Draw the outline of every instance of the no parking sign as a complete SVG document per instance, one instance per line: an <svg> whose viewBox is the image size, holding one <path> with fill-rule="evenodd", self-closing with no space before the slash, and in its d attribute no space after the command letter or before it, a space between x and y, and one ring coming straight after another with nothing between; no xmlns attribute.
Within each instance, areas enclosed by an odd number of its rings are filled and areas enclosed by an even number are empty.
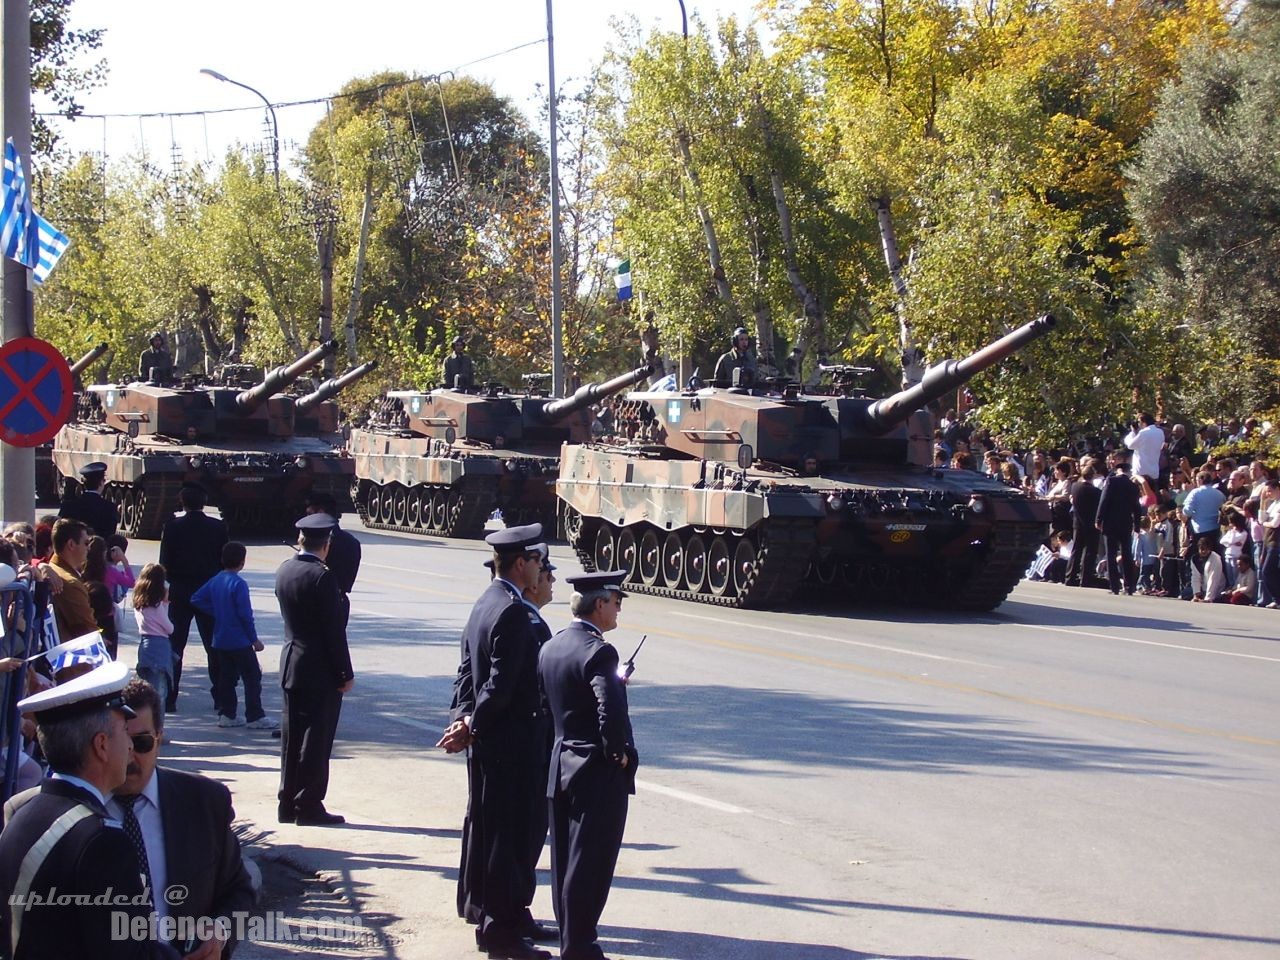
<svg viewBox="0 0 1280 960"><path fill-rule="evenodd" d="M0 440L18 447L35 447L51 439L66 422L71 413L74 396L73 378L68 364L60 352L46 341L30 337L13 339L0 347Z"/></svg>

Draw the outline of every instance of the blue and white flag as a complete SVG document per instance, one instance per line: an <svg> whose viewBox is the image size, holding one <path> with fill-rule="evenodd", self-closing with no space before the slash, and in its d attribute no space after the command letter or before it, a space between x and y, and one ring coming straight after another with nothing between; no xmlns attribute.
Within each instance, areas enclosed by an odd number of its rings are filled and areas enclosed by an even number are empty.
<svg viewBox="0 0 1280 960"><path fill-rule="evenodd" d="M632 288L630 260L626 258L616 268L614 279L617 290L617 301L622 302L632 298Z"/></svg>
<svg viewBox="0 0 1280 960"><path fill-rule="evenodd" d="M5 256L33 269L33 277L36 283L43 283L69 244L68 238L33 211L20 159L11 137L6 140L2 189L0 198L0 249Z"/></svg>

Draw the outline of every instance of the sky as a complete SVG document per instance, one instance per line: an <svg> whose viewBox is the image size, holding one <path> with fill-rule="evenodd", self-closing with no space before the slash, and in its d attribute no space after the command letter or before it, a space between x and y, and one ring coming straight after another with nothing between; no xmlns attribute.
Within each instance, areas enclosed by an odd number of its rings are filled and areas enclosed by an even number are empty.
<svg viewBox="0 0 1280 960"><path fill-rule="evenodd" d="M101 54L110 66L106 85L78 96L86 114L166 114L158 117L118 116L53 121L69 147L105 154L110 162L142 153L160 168L173 162L218 161L236 141L257 146L270 143L266 108L254 93L199 73L205 67L255 88L276 105L327 98L352 79L389 69L422 76L452 71L489 82L537 124L538 84L545 91L548 73L546 1L542 0L230 0L194 3L189 0L75 0L70 15L73 29L106 28ZM614 34L610 18L634 14L643 26L680 31L679 0L554 0L554 39L557 85L586 76ZM304 106L276 106L283 168L326 112L323 103ZM689 13L712 25L722 16L751 21L756 0L684 0ZM204 116L176 114L231 110Z"/></svg>

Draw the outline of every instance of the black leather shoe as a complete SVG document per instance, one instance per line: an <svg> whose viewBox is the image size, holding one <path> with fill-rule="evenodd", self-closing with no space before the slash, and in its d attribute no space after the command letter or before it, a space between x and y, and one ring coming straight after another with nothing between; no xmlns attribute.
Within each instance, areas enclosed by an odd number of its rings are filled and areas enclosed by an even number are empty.
<svg viewBox="0 0 1280 960"><path fill-rule="evenodd" d="M477 929L475 936L478 950L485 952L490 960L551 960L551 954L547 951L538 948L522 937L501 937L487 936Z"/></svg>
<svg viewBox="0 0 1280 960"><path fill-rule="evenodd" d="M311 826L333 826L345 823L345 817L321 809L317 811L303 812L298 813L295 821L298 825Z"/></svg>
<svg viewBox="0 0 1280 960"><path fill-rule="evenodd" d="M278 823L295 823L297 816L297 811L290 807L279 806L278 809Z"/></svg>
<svg viewBox="0 0 1280 960"><path fill-rule="evenodd" d="M559 930L553 926L533 921L523 927L520 932L522 936L536 943L542 942L553 943L558 943L560 938Z"/></svg>

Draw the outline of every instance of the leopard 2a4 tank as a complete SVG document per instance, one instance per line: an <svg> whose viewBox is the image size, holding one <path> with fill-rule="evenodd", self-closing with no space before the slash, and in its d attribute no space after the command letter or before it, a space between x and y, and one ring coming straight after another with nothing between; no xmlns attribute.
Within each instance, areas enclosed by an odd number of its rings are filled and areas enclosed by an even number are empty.
<svg viewBox="0 0 1280 960"><path fill-rule="evenodd" d="M1053 328L1053 318L1046 315L1010 333L967 358L933 365L919 384L886 398L805 395L794 383L772 390L703 388L674 392L633 392L615 402L615 434L601 442L565 444L557 486L566 535L586 569L626 569L628 590L739 607L769 608L788 603L806 583L850 596L975 611L995 609L1017 583L1047 532L1049 506L978 472L933 468L933 419L923 407Z"/></svg>
<svg viewBox="0 0 1280 960"><path fill-rule="evenodd" d="M603 383L585 385L569 397L555 399L533 393L515 394L496 383L474 391L439 389L426 392L405 390L388 392L366 426L352 431L348 446L355 460L356 482L352 497L364 525L373 528L458 538L479 537L495 508L509 525L540 520L550 532L556 516L555 486L561 443L585 441L591 437L594 403L644 381L652 371L647 365Z"/></svg>
<svg viewBox="0 0 1280 960"><path fill-rule="evenodd" d="M327 398L374 367L368 363L300 398L282 393L339 347L332 339L262 378L254 367L226 365L210 380L187 380L175 387L142 382L89 386L80 397L73 419L55 437L54 462L68 493L76 492L79 468L95 460L108 464L104 495L119 507L121 532L131 537L155 538L178 506L183 484L201 485L232 529L240 534L285 528L304 512L306 496L313 491L330 492L340 504L346 502L353 471L351 459L343 452L336 405Z"/></svg>

